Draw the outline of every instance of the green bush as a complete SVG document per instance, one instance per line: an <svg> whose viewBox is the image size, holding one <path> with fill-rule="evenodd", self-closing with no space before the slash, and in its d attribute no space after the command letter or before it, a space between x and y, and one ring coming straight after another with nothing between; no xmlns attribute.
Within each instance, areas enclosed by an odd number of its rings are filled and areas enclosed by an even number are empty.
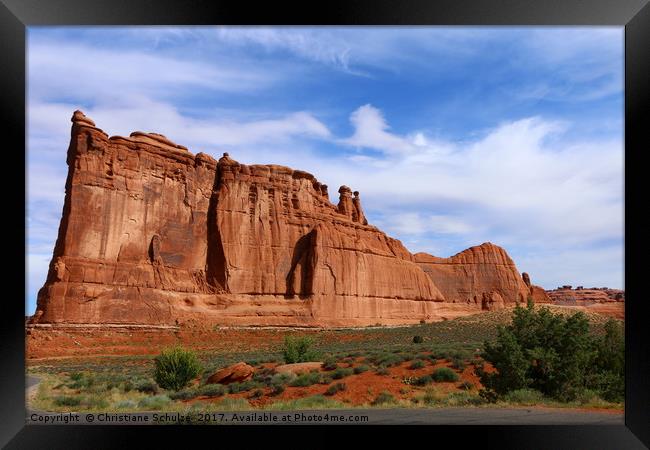
<svg viewBox="0 0 650 450"><path fill-rule="evenodd" d="M327 358L326 358L322 366L323 370L334 370L338 368L339 367L335 358L333 357L329 357Z"/></svg>
<svg viewBox="0 0 650 450"><path fill-rule="evenodd" d="M346 390L347 387L346 387L345 383L336 383L332 385L326 390L325 395L331 396L334 395L339 392Z"/></svg>
<svg viewBox="0 0 650 450"><path fill-rule="evenodd" d="M273 375L270 382L271 386L285 385L296 379L296 375L292 373L280 373Z"/></svg>
<svg viewBox="0 0 650 450"><path fill-rule="evenodd" d="M274 385L270 395L275 396L282 394L285 390L285 385L281 384L276 384L278 385Z"/></svg>
<svg viewBox="0 0 650 450"><path fill-rule="evenodd" d="M395 366L403 362L403 358L395 354L389 353L383 353L373 356L370 360L371 362L380 367L390 367Z"/></svg>
<svg viewBox="0 0 650 450"><path fill-rule="evenodd" d="M248 381L230 383L228 386L228 392L232 394L242 392L248 391L260 387L259 383L253 380L246 380Z"/></svg>
<svg viewBox="0 0 650 450"><path fill-rule="evenodd" d="M371 368L367 365L363 364L358 366L353 369L354 374L360 374L369 370Z"/></svg>
<svg viewBox="0 0 650 450"><path fill-rule="evenodd" d="M152 380L147 379L145 380L139 380L134 384L134 389L139 392L153 394L157 394L159 391L158 385Z"/></svg>
<svg viewBox="0 0 650 450"><path fill-rule="evenodd" d="M264 393L261 389L257 389L247 398L252 399L256 399L261 397L265 394Z"/></svg>
<svg viewBox="0 0 650 450"><path fill-rule="evenodd" d="M597 391L604 400L615 402L623 401L625 389L624 372L625 363L624 356L625 346L622 325L611 318L605 325L604 329L605 331L604 336L595 339L594 345L595 349L595 356L594 365L591 372L587 375L587 380L586 387Z"/></svg>
<svg viewBox="0 0 650 450"><path fill-rule="evenodd" d="M430 384L434 381L433 377L430 375L425 375L415 379L412 383L413 385L420 386L424 386Z"/></svg>
<svg viewBox="0 0 650 450"><path fill-rule="evenodd" d="M293 387L307 387L319 383L321 379L320 373L316 372L311 372L305 373L299 375L296 379L292 381L289 385Z"/></svg>
<svg viewBox="0 0 650 450"><path fill-rule="evenodd" d="M471 393L467 392L451 392L445 400L445 404L452 406L464 406L479 405L485 402L481 397Z"/></svg>
<svg viewBox="0 0 650 450"><path fill-rule="evenodd" d="M79 406L81 403L82 398L77 396L69 396L63 395L65 396L58 396L54 398L53 403L58 406Z"/></svg>
<svg viewBox="0 0 650 450"><path fill-rule="evenodd" d="M318 353L311 348L314 342L312 338L305 336L294 337L292 336L285 336L284 345L282 351L285 363L290 364L294 363L314 361L318 359L319 357Z"/></svg>
<svg viewBox="0 0 650 450"><path fill-rule="evenodd" d="M503 399L508 402L525 405L533 405L541 403L544 399L544 395L540 392L536 390L532 389L517 389L509 392L503 396Z"/></svg>
<svg viewBox="0 0 650 450"><path fill-rule="evenodd" d="M374 372L378 375L380 375L384 376L389 374L390 373L388 369L385 367L380 367Z"/></svg>
<svg viewBox="0 0 650 450"><path fill-rule="evenodd" d="M69 375L71 382L67 383L66 386L72 389L86 389L90 387L95 383L95 379L93 375L83 372L74 372Z"/></svg>
<svg viewBox="0 0 650 450"><path fill-rule="evenodd" d="M226 393L226 389L223 385L217 384L209 384L201 386L197 390L199 395L211 397L216 397L224 395Z"/></svg>
<svg viewBox="0 0 650 450"><path fill-rule="evenodd" d="M418 360L413 361L409 367L409 369L414 369L412 370L424 368L425 366L425 365L424 361L418 359Z"/></svg>
<svg viewBox="0 0 650 450"><path fill-rule="evenodd" d="M451 365L453 368L461 371L465 369L466 365L466 362L461 358L453 357L451 361Z"/></svg>
<svg viewBox="0 0 650 450"><path fill-rule="evenodd" d="M159 395L155 396L142 398L138 404L138 407L149 410L157 410L161 409L172 400L166 395Z"/></svg>
<svg viewBox="0 0 650 450"><path fill-rule="evenodd" d="M387 391L382 391L371 403L371 405L376 406L387 404L395 403L395 399L393 395L391 393Z"/></svg>
<svg viewBox="0 0 650 450"><path fill-rule="evenodd" d="M353 369L347 368L339 368L332 372L331 377L334 379L341 379L345 377L349 376L353 374Z"/></svg>
<svg viewBox="0 0 650 450"><path fill-rule="evenodd" d="M423 342L423 337L419 335L415 335L412 340L414 344L415 343L418 344Z"/></svg>
<svg viewBox="0 0 650 450"><path fill-rule="evenodd" d="M432 373L432 378L437 382L451 382L458 381L459 377L453 370L446 367L441 367L437 369Z"/></svg>
<svg viewBox="0 0 650 450"><path fill-rule="evenodd" d="M197 389L184 389L179 391L170 393L168 397L172 400L187 400L195 398L199 396L200 395Z"/></svg>
<svg viewBox="0 0 650 450"><path fill-rule="evenodd" d="M177 391L188 385L191 380L198 376L201 370L201 365L195 353L180 347L174 347L163 351L160 355L155 358L155 365L154 378L158 385L165 389Z"/></svg>
<svg viewBox="0 0 650 450"><path fill-rule="evenodd" d="M486 342L482 358L492 364L497 371L489 374L479 367L476 371L487 391L493 391L492 397L504 396L509 392L524 389L532 389L540 392L544 395L562 401L570 401L576 399L584 389L593 389L610 402L623 400L624 388L624 347L623 334L620 325L613 320L606 322L604 336L596 337L590 332L589 323L585 315L579 312L567 317L560 314L553 314L547 307L537 308L529 301L527 308L516 306L511 325L498 327L496 342Z"/></svg>

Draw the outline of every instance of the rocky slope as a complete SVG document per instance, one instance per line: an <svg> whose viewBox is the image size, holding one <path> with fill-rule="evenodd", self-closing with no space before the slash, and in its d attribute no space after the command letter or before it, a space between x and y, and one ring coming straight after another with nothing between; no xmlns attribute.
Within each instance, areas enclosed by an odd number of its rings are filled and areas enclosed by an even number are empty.
<svg viewBox="0 0 650 450"><path fill-rule="evenodd" d="M360 326L379 323L398 324L454 317L525 301L530 294L537 302L549 301L544 291L522 278L504 249L487 242L446 259L420 253L413 256L401 243L366 222L359 193L341 185L338 204L330 203L327 187L309 173L276 165L241 165L226 153L218 161L203 153L195 155L159 134L135 132L128 137L108 136L80 111L74 112L67 161L69 168L63 214L47 280L39 293L36 313L30 323L87 323L176 324L191 320L223 325Z"/></svg>
<svg viewBox="0 0 650 450"><path fill-rule="evenodd" d="M553 290L545 291L553 303L560 304L588 304L597 303L620 302L624 302L625 298L625 294L623 290L614 289L610 289L606 287L600 288L594 287L590 288L586 288L579 286L575 289L570 286L563 286Z"/></svg>

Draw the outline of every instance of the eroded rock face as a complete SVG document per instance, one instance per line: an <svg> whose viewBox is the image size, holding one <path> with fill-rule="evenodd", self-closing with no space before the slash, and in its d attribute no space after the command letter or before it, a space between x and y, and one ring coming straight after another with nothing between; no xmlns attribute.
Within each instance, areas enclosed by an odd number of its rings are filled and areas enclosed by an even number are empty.
<svg viewBox="0 0 650 450"><path fill-rule="evenodd" d="M430 278L443 294L446 302L463 303L474 306L480 309L490 309L485 307L484 294L491 298L501 297L494 303L512 304L519 302L525 303L530 293L530 289L523 280L516 268L514 263L503 249L491 243L485 243L478 246L472 247L449 258L440 258L424 253L418 253L414 255L417 263Z"/></svg>
<svg viewBox="0 0 650 450"><path fill-rule="evenodd" d="M277 165L243 165L225 153L218 161L204 153L194 154L160 134L135 132L128 137L108 136L79 110L73 113L64 209L47 281L38 296L37 312L30 321L44 323L105 323L176 324L191 320L224 325L327 326L412 323L447 318L524 301L533 287L526 284L504 250L490 243L468 249L448 259L422 254L413 255L400 243L367 222L358 193L342 185L338 205L331 204L326 186L309 173Z"/></svg>

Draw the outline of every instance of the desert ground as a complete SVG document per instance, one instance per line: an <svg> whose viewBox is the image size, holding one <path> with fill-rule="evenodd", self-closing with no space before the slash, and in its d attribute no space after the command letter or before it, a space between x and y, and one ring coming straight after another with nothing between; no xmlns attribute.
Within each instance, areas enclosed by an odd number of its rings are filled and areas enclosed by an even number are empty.
<svg viewBox="0 0 650 450"><path fill-rule="evenodd" d="M570 403L562 403L527 392L518 392L495 403L488 403L478 394L482 384L474 369L481 364L487 371L494 370L479 357L484 341L495 338L498 326L510 322L512 308L507 308L444 321L397 327L373 326L361 328L323 329L289 329L266 327L232 328L224 327L206 328L197 323L181 327L122 327L32 326L27 328L28 410L44 412L95 411L171 411L187 413L195 411L296 410L380 408L440 409L452 407L497 409L526 408L541 413L555 410L596 413L590 421L622 419L623 404L606 402L598 398L580 398ZM176 345L195 350L204 370L186 389L176 392L162 390L153 380L154 358L164 349ZM286 335L312 338L320 363L309 372L286 374L276 373L275 367L283 364L282 345ZM253 378L225 385L205 383L206 379L220 369L242 361L254 368ZM599 333L610 316L574 307L547 305L554 312L571 314L580 309L588 316L593 333ZM428 418L433 423L444 423L439 412Z"/></svg>

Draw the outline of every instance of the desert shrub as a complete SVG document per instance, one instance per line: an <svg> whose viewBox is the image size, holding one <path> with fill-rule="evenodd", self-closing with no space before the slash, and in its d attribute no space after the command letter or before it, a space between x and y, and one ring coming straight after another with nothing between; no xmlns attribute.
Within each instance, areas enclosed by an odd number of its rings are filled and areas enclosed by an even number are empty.
<svg viewBox="0 0 650 450"><path fill-rule="evenodd" d="M125 393L129 392L134 389L134 385L132 381L128 380L122 384L122 389Z"/></svg>
<svg viewBox="0 0 650 450"><path fill-rule="evenodd" d="M158 394L159 390L158 386L153 380L146 379L142 380L138 380L135 384L133 388L139 392L151 394Z"/></svg>
<svg viewBox="0 0 650 450"><path fill-rule="evenodd" d="M228 386L228 392L232 394L247 391L260 387L260 384L253 380L246 380L248 381L230 383Z"/></svg>
<svg viewBox="0 0 650 450"><path fill-rule="evenodd" d="M458 389L459 388L463 390L470 390L474 388L474 384L470 382L466 381L464 381L458 385Z"/></svg>
<svg viewBox="0 0 650 450"><path fill-rule="evenodd" d="M412 370L424 368L425 366L425 365L424 361L418 359L418 360L413 361L409 367L409 369L414 369Z"/></svg>
<svg viewBox="0 0 650 450"><path fill-rule="evenodd" d="M194 398L195 398L200 395L196 389L184 389L179 391L173 392L168 395L171 400L188 400Z"/></svg>
<svg viewBox="0 0 650 450"><path fill-rule="evenodd" d="M74 372L69 375L71 381L65 385L72 389L86 389L90 387L95 383L95 379L93 375L83 372Z"/></svg>
<svg viewBox="0 0 650 450"><path fill-rule="evenodd" d="M615 401L624 397L624 344L621 326L611 319L605 326L605 334L601 337L594 337L590 332L589 323L585 315L579 312L567 317L560 314L553 314L547 307L537 308L530 301L526 308L516 306L511 325L498 327L496 342L486 342L482 358L493 365L497 372L487 373L479 367L476 371L487 391L493 391L492 396L503 396L512 391L523 389L534 389L549 397L562 401L574 400L585 389L593 389L605 398Z"/></svg>
<svg viewBox="0 0 650 450"><path fill-rule="evenodd" d="M381 354L374 356L370 359L375 365L382 367L391 367L400 364L403 360L401 357L395 354L387 353L381 353Z"/></svg>
<svg viewBox="0 0 650 450"><path fill-rule="evenodd" d="M318 372L310 372L308 373L303 373L299 375L295 380L291 381L289 385L293 387L305 387L320 383L321 377Z"/></svg>
<svg viewBox="0 0 650 450"><path fill-rule="evenodd" d="M331 383L333 380L331 376L329 375L321 375L319 382L321 384L327 385Z"/></svg>
<svg viewBox="0 0 650 450"><path fill-rule="evenodd" d="M274 373L273 374L273 369L269 368L261 368L256 370L254 374L252 379L255 381L265 385L270 385L272 381Z"/></svg>
<svg viewBox="0 0 650 450"><path fill-rule="evenodd" d="M249 397L249 399L256 399L261 397L265 394L264 393L261 389L256 389Z"/></svg>
<svg viewBox="0 0 650 450"><path fill-rule="evenodd" d="M316 361L319 357L318 353L311 348L314 342L312 338L305 336L294 337L292 336L285 336L283 349L282 350L284 361L288 364L301 362Z"/></svg>
<svg viewBox="0 0 650 450"><path fill-rule="evenodd" d="M134 409L137 405L136 401L130 400L125 400L118 402L116 406L117 409Z"/></svg>
<svg viewBox="0 0 650 450"><path fill-rule="evenodd" d="M219 409L226 410L243 410L250 409L250 404L247 400L243 398L238 398L226 397L215 404Z"/></svg>
<svg viewBox="0 0 650 450"><path fill-rule="evenodd" d="M524 388L525 389L520 389L511 391L504 395L503 399L508 402L525 405L532 405L540 403L544 400L544 395L540 392L536 390Z"/></svg>
<svg viewBox="0 0 650 450"><path fill-rule="evenodd" d="M338 368L339 367L335 358L333 357L329 357L327 358L326 358L322 366L323 370L334 370Z"/></svg>
<svg viewBox="0 0 650 450"><path fill-rule="evenodd" d="M78 396L73 396L63 395L54 397L53 402L56 406L78 406L81 404L82 398Z"/></svg>
<svg viewBox="0 0 650 450"><path fill-rule="evenodd" d="M459 358L453 357L451 361L451 366L455 369L456 369L460 371L464 370L466 366L466 362L461 358Z"/></svg>
<svg viewBox="0 0 650 450"><path fill-rule="evenodd" d="M413 343L414 343L418 344L423 342L423 337L419 335L417 335L412 338Z"/></svg>
<svg viewBox="0 0 650 450"><path fill-rule="evenodd" d="M445 400L444 403L450 406L466 406L477 405L485 403L484 399L477 395L466 392L454 392L449 394Z"/></svg>
<svg viewBox="0 0 650 450"><path fill-rule="evenodd" d="M83 399L81 403L85 408L92 409L104 409L108 407L109 403L102 395L92 394L87 396Z"/></svg>
<svg viewBox="0 0 650 450"><path fill-rule="evenodd" d="M279 373L272 376L270 384L273 386L281 385L285 385L296 379L296 375L292 373Z"/></svg>
<svg viewBox="0 0 650 450"><path fill-rule="evenodd" d="M430 384L434 381L433 377L430 375L423 375L425 376L418 377L413 380L412 384L418 386L424 386Z"/></svg>
<svg viewBox="0 0 650 450"><path fill-rule="evenodd" d="M369 370L371 368L367 365L363 364L358 366L353 369L354 374L360 374Z"/></svg>
<svg viewBox="0 0 650 450"><path fill-rule="evenodd" d="M437 382L453 382L458 380L459 376L453 370L446 367L440 367L433 372L431 376Z"/></svg>
<svg viewBox="0 0 650 450"><path fill-rule="evenodd" d="M276 384L278 385L274 385L272 390L270 394L272 396L276 396L281 394L286 390L285 385L281 384Z"/></svg>
<svg viewBox="0 0 650 450"><path fill-rule="evenodd" d="M349 376L353 374L353 370L349 368L339 368L332 372L331 377L334 379L341 379L345 377Z"/></svg>
<svg viewBox="0 0 650 450"><path fill-rule="evenodd" d="M292 411L304 409L316 409L337 408L341 408L345 406L344 404L335 400L328 398L323 395L315 395L313 396L300 398L283 402L274 402L268 409L275 410L290 410Z"/></svg>
<svg viewBox="0 0 650 450"><path fill-rule="evenodd" d="M581 405L590 404L595 404L602 403L601 393L595 390L585 388L579 391L576 395L575 401Z"/></svg>
<svg viewBox="0 0 650 450"><path fill-rule="evenodd" d="M216 397L224 395L226 392L225 386L218 384L209 384L201 386L197 390L198 394L201 395L211 397Z"/></svg>
<svg viewBox="0 0 650 450"><path fill-rule="evenodd" d="M384 376L389 374L390 373L388 369L385 367L380 367L374 372L378 375Z"/></svg>
<svg viewBox="0 0 650 450"><path fill-rule="evenodd" d="M388 404L395 403L395 399L394 397L390 392L386 391L382 391L381 393L377 395L375 399L371 402L371 405L376 406Z"/></svg>
<svg viewBox="0 0 650 450"><path fill-rule="evenodd" d="M151 410L157 410L161 409L172 400L166 395L157 395L150 397L146 397L140 400L138 404L139 408Z"/></svg>
<svg viewBox="0 0 650 450"><path fill-rule="evenodd" d="M189 350L186 350L181 347L174 347L165 350L155 358L155 365L154 378L158 385L163 388L176 391L180 390L189 384L189 382L199 374L201 370L201 365L195 353Z"/></svg>
<svg viewBox="0 0 650 450"><path fill-rule="evenodd" d="M331 396L334 395L339 392L346 390L347 387L346 387L345 383L336 383L332 385L326 390L325 395Z"/></svg>

